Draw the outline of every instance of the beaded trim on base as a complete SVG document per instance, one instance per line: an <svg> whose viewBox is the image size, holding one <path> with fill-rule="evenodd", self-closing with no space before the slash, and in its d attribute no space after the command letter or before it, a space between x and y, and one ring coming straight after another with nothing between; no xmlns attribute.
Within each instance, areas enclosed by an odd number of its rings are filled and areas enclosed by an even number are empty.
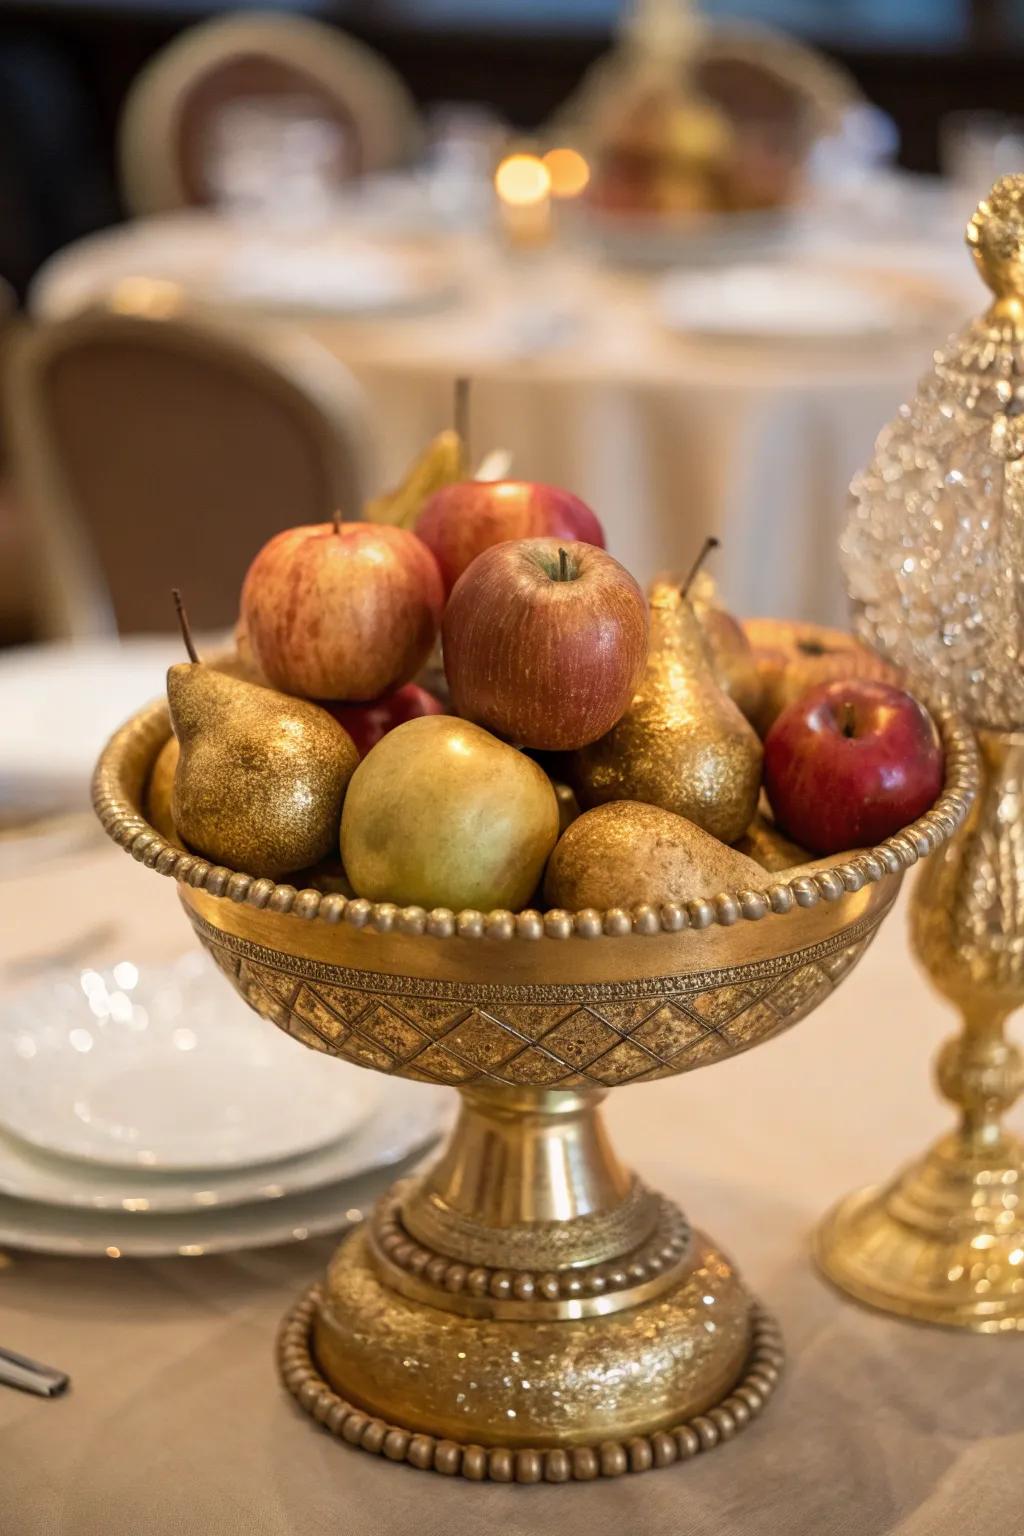
<svg viewBox="0 0 1024 1536"><path fill-rule="evenodd" d="M621 1441L607 1440L591 1446L539 1448L485 1447L413 1432L375 1417L351 1404L335 1392L320 1372L311 1354L311 1333L321 1287L313 1284L286 1315L277 1342L277 1364L283 1383L302 1408L337 1438L357 1448L418 1469L478 1481L558 1484L647 1471L684 1461L730 1440L758 1414L776 1387L784 1365L784 1349L776 1322L759 1308L754 1309L752 1347L742 1378L719 1404L674 1427Z"/></svg>
<svg viewBox="0 0 1024 1536"><path fill-rule="evenodd" d="M483 1265L474 1266L424 1246L411 1236L401 1222L401 1203L409 1185L403 1182L384 1195L370 1221L372 1243L397 1269L422 1278L452 1296L464 1292L473 1297L489 1296L497 1300L550 1301L611 1294L645 1283L680 1261L690 1245L690 1225L681 1211L663 1196L658 1197L658 1222L652 1234L635 1249L617 1258L560 1271L515 1271Z"/></svg>

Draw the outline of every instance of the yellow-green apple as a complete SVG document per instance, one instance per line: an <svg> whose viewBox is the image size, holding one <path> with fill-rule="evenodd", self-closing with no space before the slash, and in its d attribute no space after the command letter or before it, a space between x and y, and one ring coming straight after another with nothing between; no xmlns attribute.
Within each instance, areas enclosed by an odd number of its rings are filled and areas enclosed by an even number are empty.
<svg viewBox="0 0 1024 1536"><path fill-rule="evenodd" d="M348 879L360 897L426 907L518 910L531 899L559 833L559 806L553 786L535 762L477 726L450 716L427 716L399 725L374 746L357 768L349 784L341 824L340 850Z"/></svg>
<svg viewBox="0 0 1024 1536"><path fill-rule="evenodd" d="M784 709L769 732L764 744L764 785L777 823L796 843L816 854L829 854L876 844L900 830L930 808L942 789L944 759L940 739L930 715L914 696L885 682L857 678L826 684L810 691Z"/></svg>
<svg viewBox="0 0 1024 1536"><path fill-rule="evenodd" d="M366 703L351 703L327 702L323 705L345 729L363 757L390 731L409 720L425 716L445 714L445 708L435 696L415 683L408 683L390 693Z"/></svg>
<svg viewBox="0 0 1024 1536"><path fill-rule="evenodd" d="M435 559L420 539L400 527L338 522L285 529L263 546L248 569L242 590L241 619L253 659L270 686L316 700L366 701L391 691L413 678L431 651L443 605L443 588Z"/></svg>
<svg viewBox="0 0 1024 1536"><path fill-rule="evenodd" d="M547 536L604 547L604 532L595 514L582 500L567 491L542 483L511 481L464 481L438 489L426 502L414 528L435 555L448 593L464 570L486 548L513 539Z"/></svg>
<svg viewBox="0 0 1024 1536"><path fill-rule="evenodd" d="M630 703L646 663L649 626L648 604L633 577L605 551L586 543L540 538L506 542L483 551L461 576L449 597L442 628L445 667L455 711L521 746L548 751L571 751L597 740L617 722Z"/></svg>

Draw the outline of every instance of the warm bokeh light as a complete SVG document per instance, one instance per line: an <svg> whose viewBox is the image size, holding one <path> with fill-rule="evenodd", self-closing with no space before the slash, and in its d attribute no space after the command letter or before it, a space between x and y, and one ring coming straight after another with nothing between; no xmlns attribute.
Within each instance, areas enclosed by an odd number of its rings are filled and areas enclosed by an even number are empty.
<svg viewBox="0 0 1024 1536"><path fill-rule="evenodd" d="M527 154L514 154L502 160L495 174L495 187L499 197L506 203L516 207L528 207L541 203L549 196L551 189L551 177L548 169L538 157Z"/></svg>
<svg viewBox="0 0 1024 1536"><path fill-rule="evenodd" d="M578 196L584 191L590 180L590 168L582 154L572 148L555 148L545 153L542 164L549 170L551 194L557 198L572 198Z"/></svg>

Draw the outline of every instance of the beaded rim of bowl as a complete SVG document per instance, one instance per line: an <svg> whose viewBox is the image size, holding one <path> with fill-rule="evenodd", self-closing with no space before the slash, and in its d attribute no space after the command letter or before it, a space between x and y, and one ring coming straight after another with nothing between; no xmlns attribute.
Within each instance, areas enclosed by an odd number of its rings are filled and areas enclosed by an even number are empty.
<svg viewBox="0 0 1024 1536"><path fill-rule="evenodd" d="M157 701L129 719L109 741L98 762L92 784L93 806L107 834L141 863L176 881L240 904L304 918L417 936L531 940L653 935L754 920L831 900L907 869L948 840L963 823L979 783L978 751L973 735L946 700L929 704L945 748L945 784L931 810L875 847L797 875L788 880L686 901L611 909L495 911L427 909L296 887L219 866L164 839L122 790L126 755L145 753L148 767L171 732L166 702Z"/></svg>

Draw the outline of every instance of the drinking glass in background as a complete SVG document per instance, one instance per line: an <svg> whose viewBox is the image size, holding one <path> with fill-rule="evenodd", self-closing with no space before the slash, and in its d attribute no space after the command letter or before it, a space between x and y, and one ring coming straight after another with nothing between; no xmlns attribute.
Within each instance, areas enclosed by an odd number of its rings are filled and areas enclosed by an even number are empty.
<svg viewBox="0 0 1024 1536"><path fill-rule="evenodd" d="M1024 171L1024 117L1016 117L993 111L962 111L945 116L940 126L940 155L943 172L951 182L959 204L965 209L974 207L990 190L995 181L1003 176Z"/></svg>
<svg viewBox="0 0 1024 1536"><path fill-rule="evenodd" d="M509 136L509 128L499 116L483 106L443 102L429 112L427 123L427 146L421 175L433 213L444 226L469 231L484 229L490 221L493 201L492 176Z"/></svg>
<svg viewBox="0 0 1024 1536"><path fill-rule="evenodd" d="M284 95L233 98L211 118L205 150L206 179L216 206L242 220L302 229L315 227L329 220L341 187L356 173L354 144L341 123L327 115L316 97Z"/></svg>

